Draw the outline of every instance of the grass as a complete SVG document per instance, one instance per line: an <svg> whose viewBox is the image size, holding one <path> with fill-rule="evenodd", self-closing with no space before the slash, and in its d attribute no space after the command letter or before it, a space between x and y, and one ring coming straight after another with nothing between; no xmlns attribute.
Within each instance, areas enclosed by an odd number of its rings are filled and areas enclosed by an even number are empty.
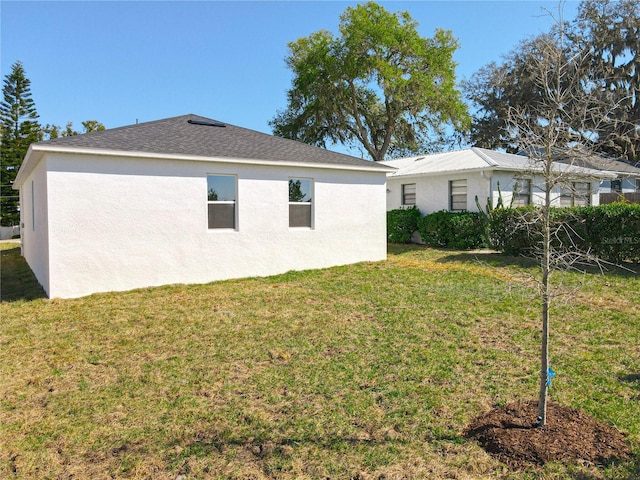
<svg viewBox="0 0 640 480"><path fill-rule="evenodd" d="M583 284L579 292L555 308L552 319L551 360L557 374L550 393L554 400L582 410L628 434L635 456L631 461L605 466L552 464L525 471L510 471L461 434L469 420L496 405L536 397L538 376L538 310L533 289L523 281L532 266L494 254L431 250L423 247L391 245L387 261L259 278L190 286L179 285L65 300L40 298L32 278L13 285L0 309L0 478L286 478L630 479L640 476L640 277L629 274L565 275L565 283ZM2 251L2 294L13 276L27 277L17 248Z"/></svg>

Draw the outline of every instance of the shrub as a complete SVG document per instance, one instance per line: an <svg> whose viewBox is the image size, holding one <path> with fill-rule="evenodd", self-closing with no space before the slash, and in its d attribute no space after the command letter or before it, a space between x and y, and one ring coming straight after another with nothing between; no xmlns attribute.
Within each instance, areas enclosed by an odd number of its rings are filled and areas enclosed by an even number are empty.
<svg viewBox="0 0 640 480"><path fill-rule="evenodd" d="M593 207L555 208L551 210L551 218L554 230L553 245L555 249L587 252L591 255L605 261L616 263L627 261L640 262L640 204L613 204ZM531 255L539 248L542 237L539 223L534 222L536 211L534 207L520 207L513 209L494 210L489 221L489 238L491 247L510 255Z"/></svg>
<svg viewBox="0 0 640 480"><path fill-rule="evenodd" d="M516 208L497 209L492 211L489 220L489 245L496 250L503 252L509 255L529 255L533 253L536 246L541 240L541 234L537 226L533 221L535 215L535 211L533 207L520 207Z"/></svg>
<svg viewBox="0 0 640 480"><path fill-rule="evenodd" d="M625 260L640 263L640 204L613 203L596 207L585 207L583 212L586 234L586 246L592 250L597 257L617 263Z"/></svg>
<svg viewBox="0 0 640 480"><path fill-rule="evenodd" d="M412 234L418 230L418 223L422 213L414 206L410 208L392 210L387 212L387 229L388 241L392 243L409 243L411 240Z"/></svg>
<svg viewBox="0 0 640 480"><path fill-rule="evenodd" d="M439 247L462 249L482 248L487 246L486 235L487 220L485 215L475 212L458 212L440 211L425 216L419 223L418 230L424 243L430 246Z"/></svg>

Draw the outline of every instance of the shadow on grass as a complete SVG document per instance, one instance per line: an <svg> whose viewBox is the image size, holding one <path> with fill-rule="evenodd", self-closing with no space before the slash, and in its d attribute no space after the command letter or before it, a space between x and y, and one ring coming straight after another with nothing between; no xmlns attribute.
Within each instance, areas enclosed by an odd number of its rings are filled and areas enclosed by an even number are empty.
<svg viewBox="0 0 640 480"><path fill-rule="evenodd" d="M178 441L171 442L169 451L174 452L176 446L181 447L178 454L170 455L172 464L177 467L183 460L192 456L201 457L206 457L212 454L225 454L231 446L241 448L250 453L254 460L260 460L275 456L286 456L295 448L305 445L311 445L318 448L334 451L344 451L350 448L401 445L409 443L409 441L398 438L365 439L352 437L304 435L298 438L274 438L267 434L249 438L242 436L237 436L227 430L227 432L205 433L196 434L194 438L186 442L182 439ZM451 435L440 437L434 437L429 440L459 444L469 441L460 435Z"/></svg>
<svg viewBox="0 0 640 480"><path fill-rule="evenodd" d="M628 383L631 389L638 393L632 397L635 401L640 401L640 373L632 373L628 374L618 375L619 382ZM637 477L640 478L640 475Z"/></svg>
<svg viewBox="0 0 640 480"><path fill-rule="evenodd" d="M40 298L46 298L45 292L39 284L27 263L20 253L20 245L15 243L15 247L11 247L0 251L0 261L1 265L0 274L0 301L4 302L22 300L32 300Z"/></svg>
<svg viewBox="0 0 640 480"><path fill-rule="evenodd" d="M624 480L636 480L640 478L640 455L635 455L632 461L632 465L629 474Z"/></svg>
<svg viewBox="0 0 640 480"><path fill-rule="evenodd" d="M467 251L454 250L441 248L436 248L424 245L416 244L388 244L388 253L392 255L402 255L417 251L429 250L434 252L438 252L444 256L437 259L436 262L443 263L462 262L485 263L495 267L518 266L527 268L537 266L536 260L524 257L512 257L492 250L486 249Z"/></svg>
<svg viewBox="0 0 640 480"><path fill-rule="evenodd" d="M248 438L237 436L227 431L214 433L201 433L187 441L183 439L172 442L169 451L174 452L177 446L181 447L176 454L169 454L169 462L173 467L181 471L187 459L191 457L202 458L215 454L220 455L228 454L229 448L237 447L243 449L248 455L245 460L260 462L267 461L274 457L288 457L294 449L304 445L312 445L319 448L335 451L343 451L348 448L402 445L408 442L402 439L366 439L330 436L326 437L306 436L298 438L273 438L268 435ZM630 460L615 460L610 464L620 466L624 469L621 473L620 480L636 480L640 478L640 456L634 455ZM598 480L602 478L600 471L582 471L573 473L567 472L569 477L575 480ZM456 444L468 443L472 441L460 435L446 435L432 438L426 441L448 442ZM523 468L511 467L504 465L512 472L524 472Z"/></svg>
<svg viewBox="0 0 640 480"><path fill-rule="evenodd" d="M640 373L631 373L633 374L629 374L623 375L619 377L621 381L633 383L634 382L638 382L639 387L640 385Z"/></svg>
<svg viewBox="0 0 640 480"><path fill-rule="evenodd" d="M424 245L410 244L388 244L388 253L394 255L401 255L416 251L425 250L430 250L442 253L444 256L436 260L436 262L443 263L457 262L466 263L481 263L495 267L503 267L516 266L524 268L535 268L539 263L533 258L520 256L518 257L511 256L488 249L465 251L442 249L438 249ZM632 263L626 263L622 265L603 264L601 268L595 264L591 265L581 265L577 267L580 271L592 274L597 274L610 275L625 278L636 278L640 273L640 266Z"/></svg>
<svg viewBox="0 0 640 480"><path fill-rule="evenodd" d="M497 252L489 250L478 250L469 252L452 252L438 260L441 263L457 262L468 263L483 263L495 267L503 267L516 266L524 268L532 268L538 265L535 259L524 257L516 257L510 256Z"/></svg>
<svg viewBox="0 0 640 480"><path fill-rule="evenodd" d="M623 465L627 464L628 470L620 473L620 476L614 477L623 480L636 480L640 479L640 455L635 455L627 462L618 462ZM572 480L601 480L602 476L599 474L594 474L587 472L579 472L571 475Z"/></svg>

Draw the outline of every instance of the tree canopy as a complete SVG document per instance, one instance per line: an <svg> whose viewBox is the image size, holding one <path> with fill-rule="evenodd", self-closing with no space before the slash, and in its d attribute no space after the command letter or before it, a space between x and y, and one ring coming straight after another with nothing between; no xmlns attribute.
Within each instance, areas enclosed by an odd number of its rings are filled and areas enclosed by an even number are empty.
<svg viewBox="0 0 640 480"><path fill-rule="evenodd" d="M632 162L640 162L640 4L635 0L612 1L608 0L586 0L581 3L578 18L572 33L573 39L578 51L591 53L583 67L584 72L595 72L594 84L609 95L610 104L613 108L609 115L610 120L604 124L602 135L609 140L598 143L597 148L602 153L623 157Z"/></svg>
<svg viewBox="0 0 640 480"><path fill-rule="evenodd" d="M288 107L277 114L270 123L276 135L323 147L327 147L327 142L361 146L373 160L382 161L388 153L423 150L428 141L444 137L447 124L463 131L469 121L466 107L456 86L454 54L459 45L450 32L438 28L433 38L422 38L417 31L417 24L407 12L390 13L373 1L365 4L347 8L341 17L338 36L323 30L289 43L289 54L285 61L294 76L288 95Z"/></svg>
<svg viewBox="0 0 640 480"><path fill-rule="evenodd" d="M551 32L523 42L507 56L501 64L494 62L482 68L464 85L465 95L475 108L470 135L473 145L489 148L504 148L512 153L522 148L516 132L508 126L508 112L510 108L535 108L545 95L531 67L549 52L545 47L553 36L564 35L566 41L562 42L562 61L572 64L581 81L572 80L566 86L573 88L573 97L591 96L599 110L590 108L591 118L572 127L571 132L558 146L569 146L575 142L581 142L597 152L623 158L633 163L640 161L640 105L639 101L640 89L639 53L640 41L640 10L636 0L623 0L615 2L607 0L586 0L581 3L577 17L572 23L557 22Z"/></svg>
<svg viewBox="0 0 640 480"><path fill-rule="evenodd" d="M64 129L56 125L47 124L42 130L43 135L45 139L74 136L81 134L73 128L73 123L68 121ZM84 133L89 133L97 131L105 130L105 126L96 120L81 121L84 129Z"/></svg>
<svg viewBox="0 0 640 480"><path fill-rule="evenodd" d="M24 157L30 144L39 140L41 135L40 127L34 101L31 97L30 81L26 76L22 63L18 61L13 64L11 71L5 78L3 82L3 97L0 103L0 126L2 131L0 149L0 155L2 159L0 166L0 224L4 226L10 226L19 224L19 197L17 192L12 189L12 185Z"/></svg>

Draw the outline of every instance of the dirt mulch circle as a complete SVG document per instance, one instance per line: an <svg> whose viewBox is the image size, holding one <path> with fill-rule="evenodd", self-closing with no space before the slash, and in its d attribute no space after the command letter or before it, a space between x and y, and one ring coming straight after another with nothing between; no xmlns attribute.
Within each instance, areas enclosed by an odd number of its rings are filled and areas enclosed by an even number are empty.
<svg viewBox="0 0 640 480"><path fill-rule="evenodd" d="M579 411L550 401L547 406L547 421L545 427L537 428L535 423L537 414L537 400L523 402L515 402L492 410L474 419L464 432L466 437L477 440L488 453L513 468L523 468L555 461L565 463L603 465L630 458L631 449L624 435L613 427L601 423Z"/></svg>

